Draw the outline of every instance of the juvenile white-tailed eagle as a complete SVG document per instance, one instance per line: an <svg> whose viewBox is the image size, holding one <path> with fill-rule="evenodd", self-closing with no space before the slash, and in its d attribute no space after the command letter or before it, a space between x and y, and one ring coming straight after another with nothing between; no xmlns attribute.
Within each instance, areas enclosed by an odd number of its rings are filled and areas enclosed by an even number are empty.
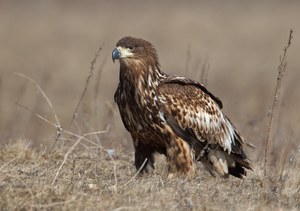
<svg viewBox="0 0 300 211"><path fill-rule="evenodd" d="M154 168L154 153L157 152L166 155L170 174L179 173L191 176L195 174L195 161L201 161L213 176L216 172L222 177L228 177L229 174L241 178L246 174L246 169L251 169L250 163L245 153L243 147L248 144L240 135L230 121L222 111L222 102L212 94L200 83L184 77L173 75L169 75L161 71L157 54L155 49L151 43L142 39L127 36L118 41L115 48L112 53L112 58L114 62L117 58L120 62L119 83L114 98L119 108L122 120L126 128L130 133L132 137L135 150L135 165L137 169L142 167L141 171L147 171L151 168Z"/></svg>

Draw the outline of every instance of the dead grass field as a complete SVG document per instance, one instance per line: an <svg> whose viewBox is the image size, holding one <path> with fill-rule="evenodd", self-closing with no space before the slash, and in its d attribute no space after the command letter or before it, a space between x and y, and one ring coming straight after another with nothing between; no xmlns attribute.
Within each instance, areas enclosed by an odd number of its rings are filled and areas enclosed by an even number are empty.
<svg viewBox="0 0 300 211"><path fill-rule="evenodd" d="M293 161L288 163L283 172L281 181L273 171L269 181L264 178L261 169L256 167L254 172L249 174L248 178L243 180L232 178L227 180L214 178L199 165L197 177L191 180L181 178L167 179L167 169L163 158L159 156L155 172L141 176L135 176L136 171L132 164L133 160L132 154L127 154L119 150L112 158L107 154L90 150L75 150L68 158L61 169L55 183L53 181L68 149L62 146L50 153L36 152L24 144L24 139L15 144L9 145L1 149L0 206L5 209L18 210L40 209L85 210L148 210L152 209L167 210L264 210L279 209L284 210L299 209L300 203L299 185L300 169L300 157L298 152Z"/></svg>
<svg viewBox="0 0 300 211"><path fill-rule="evenodd" d="M152 209L169 210L300 210L300 99L299 20L299 1L219 1L182 3L178 1L40 1L0 1L0 195L0 209L5 210L148 210ZM133 151L131 141L121 122L113 97L118 81L118 64L111 63L111 52L117 40L126 34L150 40L157 48L163 70L168 73L179 74L200 80L201 71L209 64L208 89L223 101L225 112L249 141L256 145L256 149L247 151L253 161L254 169L247 178L240 180L231 177L227 180L212 177L199 164L196 178L189 180L184 178L168 179L165 159L161 156L157 156L156 170L148 175L137 175L133 163ZM286 43L290 27L294 29L294 38L287 56L287 75L283 78L275 124L271 131L272 143L269 147L268 178L263 177L264 147L274 92L280 55ZM52 103L61 126L74 135L63 133L55 143L57 129L16 104L17 102L55 123L53 111L35 86L27 80L14 74L15 71L24 74L36 81L46 93ZM103 45L85 95L72 125L70 123L87 79L94 53Z"/></svg>

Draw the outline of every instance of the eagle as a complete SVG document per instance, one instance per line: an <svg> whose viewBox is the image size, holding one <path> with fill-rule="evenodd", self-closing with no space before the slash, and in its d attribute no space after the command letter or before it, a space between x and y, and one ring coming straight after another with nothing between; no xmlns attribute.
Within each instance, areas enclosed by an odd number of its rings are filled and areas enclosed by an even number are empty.
<svg viewBox="0 0 300 211"><path fill-rule="evenodd" d="M154 153L165 154L167 160L169 176L178 175L184 175L190 177L196 175L196 164L199 160L212 175L226 178L230 175L240 178L246 176L247 170L252 170L251 164L244 150L245 145L252 146L240 134L230 120L222 111L222 102L200 83L185 77L166 74L161 69L156 49L150 42L139 38L127 36L120 39L112 52L112 61L119 60L120 65L118 86L114 96L114 100L118 106L122 121L126 129L131 135L135 151L135 168L141 172L147 172L154 168Z"/></svg>

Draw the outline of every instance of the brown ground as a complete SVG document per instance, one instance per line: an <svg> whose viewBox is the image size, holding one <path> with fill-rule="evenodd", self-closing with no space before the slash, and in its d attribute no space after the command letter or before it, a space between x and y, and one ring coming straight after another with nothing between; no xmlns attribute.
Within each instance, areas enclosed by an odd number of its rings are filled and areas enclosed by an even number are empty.
<svg viewBox="0 0 300 211"><path fill-rule="evenodd" d="M129 210L157 208L163 210L210 209L214 210L235 209L300 209L300 149L299 132L300 80L299 39L300 1L231 1L225 3L221 1L180 3L176 1L155 2L123 1L63 1L33 1L0 1L0 8L0 169L0 208L5 209L17 209L26 208L95 210L104 209ZM167 179L166 161L159 155L155 171L147 175L137 176L133 164L133 153L131 141L121 122L113 97L118 78L118 65L111 62L111 52L117 40L126 35L133 35L151 41L157 48L163 70L168 73L176 73L200 80L201 71L209 64L208 89L223 100L225 112L249 141L256 145L256 150L246 150L253 161L254 169L244 181L233 178L226 180L212 177L199 165L197 177L189 181L183 178ZM276 80L279 58L291 27L295 32L293 41L288 53L288 73L282 81L279 104L272 133L272 143L269 147L268 178L263 177L264 146ZM63 134L52 149L56 135L55 128L14 103L17 102L26 107L55 123L53 112L42 96L28 80L13 74L15 72L26 74L37 82L47 94L53 105L62 127L78 135L83 133L92 143L83 138L77 145L78 137ZM87 92L79 108L76 119L70 127L73 113L84 88L94 54L102 44L103 48L97 59ZM86 134L94 131L106 131L100 134Z"/></svg>

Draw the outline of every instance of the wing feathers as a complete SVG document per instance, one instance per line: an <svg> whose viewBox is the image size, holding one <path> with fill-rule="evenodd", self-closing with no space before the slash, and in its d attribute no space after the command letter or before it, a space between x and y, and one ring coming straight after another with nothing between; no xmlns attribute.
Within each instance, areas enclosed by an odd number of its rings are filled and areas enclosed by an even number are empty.
<svg viewBox="0 0 300 211"><path fill-rule="evenodd" d="M171 83L175 83L185 85L189 85L193 86L197 88L208 95L209 97L215 101L217 105L221 108L223 107L222 102L219 98L215 96L211 93L200 83L184 77L179 77L175 75L172 75L165 79L164 84Z"/></svg>
<svg viewBox="0 0 300 211"><path fill-rule="evenodd" d="M220 109L219 103L212 99L211 96L198 87L189 84L185 85L181 83L173 83L169 82L159 86L160 95L159 99L167 99L160 102L162 107L166 110L168 114L174 117L182 130L191 129L198 140L206 140L210 144L219 144L223 149L231 154L232 146L234 142L234 128L230 122Z"/></svg>
<svg viewBox="0 0 300 211"><path fill-rule="evenodd" d="M164 99L159 104L163 111L166 117L166 122L178 136L179 136L194 147L197 159L205 163L206 167L219 173L219 175L228 176L228 173L238 177L242 177L247 174L244 168L251 169L250 162L244 152L242 145L247 144L244 139L240 136L231 122L223 113L221 110L222 105L220 100L209 93L203 87L193 84L191 80L185 83L183 78L179 78L179 82L173 76L172 80L169 78L167 83L163 83L159 86L158 99Z"/></svg>

